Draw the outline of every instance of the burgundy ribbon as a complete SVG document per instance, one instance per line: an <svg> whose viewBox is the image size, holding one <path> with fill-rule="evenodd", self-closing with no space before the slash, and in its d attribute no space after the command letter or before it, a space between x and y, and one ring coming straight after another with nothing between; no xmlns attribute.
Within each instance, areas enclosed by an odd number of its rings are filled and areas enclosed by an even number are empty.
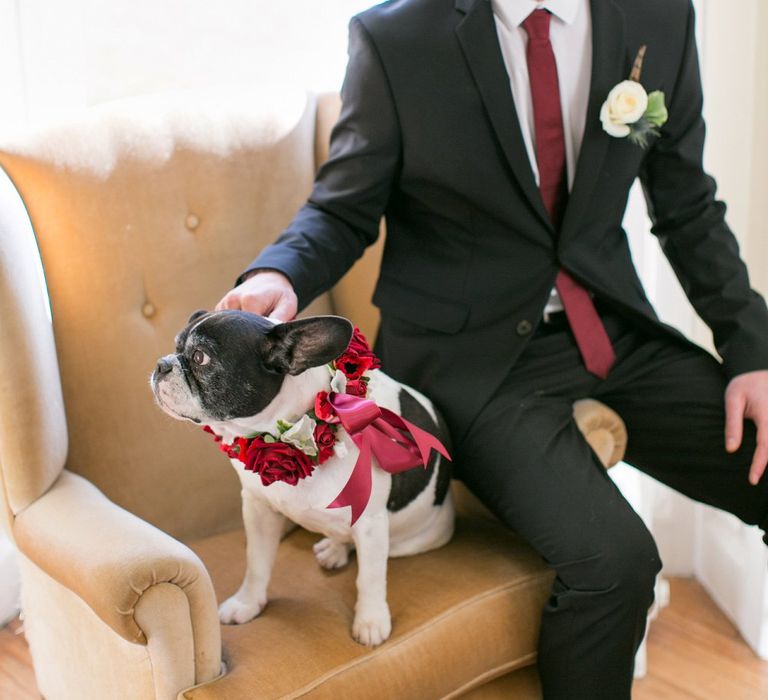
<svg viewBox="0 0 768 700"><path fill-rule="evenodd" d="M372 487L372 457L376 458L379 467L392 475L419 466L427 467L430 452L433 448L447 459L451 459L446 449L438 439L389 410L381 407L371 400L347 394L331 393L328 398L342 425L359 449L359 454L349 479L342 490L326 508L338 508L351 505L352 525L361 516L369 501Z"/></svg>

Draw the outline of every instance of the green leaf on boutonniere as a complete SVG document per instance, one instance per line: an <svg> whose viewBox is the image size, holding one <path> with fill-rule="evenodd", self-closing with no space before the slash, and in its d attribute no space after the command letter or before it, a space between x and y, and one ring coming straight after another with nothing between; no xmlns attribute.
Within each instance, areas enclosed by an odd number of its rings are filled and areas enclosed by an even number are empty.
<svg viewBox="0 0 768 700"><path fill-rule="evenodd" d="M264 442L269 444L277 442L276 438L270 434L269 433L265 433L262 437L262 438Z"/></svg>
<svg viewBox="0 0 768 700"><path fill-rule="evenodd" d="M664 92L657 90L648 94L648 105L643 117L655 127L660 127L668 120L668 113L664 99Z"/></svg>
<svg viewBox="0 0 768 700"><path fill-rule="evenodd" d="M278 418L277 423L277 427L280 434L284 433L292 427L292 424L288 422Z"/></svg>

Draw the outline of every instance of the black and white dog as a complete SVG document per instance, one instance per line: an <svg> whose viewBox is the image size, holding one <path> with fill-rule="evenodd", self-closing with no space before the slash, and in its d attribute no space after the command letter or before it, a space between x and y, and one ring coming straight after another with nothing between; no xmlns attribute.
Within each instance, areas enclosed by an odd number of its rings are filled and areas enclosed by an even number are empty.
<svg viewBox="0 0 768 700"><path fill-rule="evenodd" d="M433 451L426 469L420 466L393 475L374 465L370 501L359 519L352 525L348 508L327 508L347 483L360 451L345 430L338 428L333 455L294 485L278 481L265 486L257 473L245 470L240 460L231 459L242 482L243 516L247 540L245 578L238 592L220 605L219 614L222 623L245 623L259 614L267 604L267 588L280 539L295 523L326 536L313 547L318 563L329 570L346 565L351 550L356 548L358 564L357 597L352 633L359 643L374 646L390 637L391 619L386 597L387 556L405 556L443 546L453 534L454 512L449 489L450 474L447 462ZM312 409L318 392L332 390L328 364L344 352L353 333L350 322L340 317L324 316L277 324L258 315L228 309L216 312L196 312L176 338L176 352L160 359L149 381L159 407L172 416L208 426L225 443L233 443L238 437L276 430L277 421L295 422ZM368 398L436 436L444 445L449 445L443 425L428 398L394 380L378 369L368 370Z"/></svg>

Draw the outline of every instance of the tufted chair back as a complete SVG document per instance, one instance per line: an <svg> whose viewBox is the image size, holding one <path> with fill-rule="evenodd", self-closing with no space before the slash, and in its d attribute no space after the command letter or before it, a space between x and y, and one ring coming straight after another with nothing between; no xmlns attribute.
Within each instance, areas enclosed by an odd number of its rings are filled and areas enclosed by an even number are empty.
<svg viewBox="0 0 768 700"><path fill-rule="evenodd" d="M154 406L147 379L158 357L173 350L173 338L193 310L212 307L256 253L279 233L309 193L321 148L316 148L316 100L301 91L277 88L269 90L179 94L125 100L90 111L84 117L0 147L0 163L26 204L42 262L52 313L52 334L36 279L37 253L31 231L24 231L20 200L7 180L0 182L0 231L14 228L14 235L0 235L0 299L4 338L0 338L0 412L5 439L0 445L6 504L17 513L48 488L63 466L86 477L118 504L173 535L185 539L237 527L240 506L237 479L200 429L171 419ZM326 295L310 307L309 313L331 313L330 299ZM334 102L323 113L332 121Z"/></svg>

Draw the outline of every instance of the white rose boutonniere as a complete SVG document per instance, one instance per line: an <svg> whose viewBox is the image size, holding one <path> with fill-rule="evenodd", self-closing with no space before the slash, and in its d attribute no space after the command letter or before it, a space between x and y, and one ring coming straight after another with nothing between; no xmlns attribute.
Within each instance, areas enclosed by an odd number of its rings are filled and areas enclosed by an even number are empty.
<svg viewBox="0 0 768 700"><path fill-rule="evenodd" d="M639 80L642 63L646 48L642 46L639 51L629 79L619 83L610 92L601 109L600 118L604 129L609 135L619 138L627 137L633 143L643 148L647 148L649 135L658 135L658 128L667 121L668 115L664 100L664 93L657 90L647 94Z"/></svg>

